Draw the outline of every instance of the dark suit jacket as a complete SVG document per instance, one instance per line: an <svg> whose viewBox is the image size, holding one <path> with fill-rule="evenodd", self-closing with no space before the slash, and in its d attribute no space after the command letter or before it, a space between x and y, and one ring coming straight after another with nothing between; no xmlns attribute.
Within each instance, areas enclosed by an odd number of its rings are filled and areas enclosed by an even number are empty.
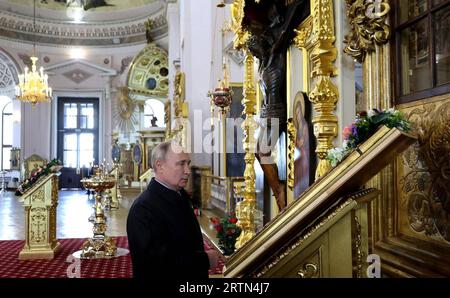
<svg viewBox="0 0 450 298"><path fill-rule="evenodd" d="M183 189L179 193L169 189L162 185L153 178L148 187L135 201L130 209L127 220L127 230L129 246L133 268L133 277L138 278L166 278L191 279L208 278L209 261L204 249L200 227L191 207L190 198Z"/></svg>

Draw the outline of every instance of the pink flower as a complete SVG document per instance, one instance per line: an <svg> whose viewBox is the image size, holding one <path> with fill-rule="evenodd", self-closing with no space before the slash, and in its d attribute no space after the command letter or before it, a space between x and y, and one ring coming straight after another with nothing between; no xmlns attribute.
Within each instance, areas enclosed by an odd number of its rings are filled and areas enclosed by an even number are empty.
<svg viewBox="0 0 450 298"><path fill-rule="evenodd" d="M352 130L350 126L346 126L343 131L343 137L344 139L348 139L352 133Z"/></svg>

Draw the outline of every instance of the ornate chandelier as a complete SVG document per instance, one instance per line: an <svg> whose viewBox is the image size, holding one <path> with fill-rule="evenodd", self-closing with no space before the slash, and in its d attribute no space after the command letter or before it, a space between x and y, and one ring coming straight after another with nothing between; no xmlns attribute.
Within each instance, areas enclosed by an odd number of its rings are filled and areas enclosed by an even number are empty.
<svg viewBox="0 0 450 298"><path fill-rule="evenodd" d="M47 102L51 100L52 96L52 89L48 85L48 78L47 74L44 74L43 67L40 67L39 73L37 70L36 63L38 59L35 54L35 44L33 44L33 55L34 56L30 57L32 64L30 73L28 67L24 67L24 74L19 75L19 83L16 87L16 98L24 102L31 102L33 106L37 103L42 102ZM34 1L33 32L35 28L35 11L36 9L35 0Z"/></svg>
<svg viewBox="0 0 450 298"><path fill-rule="evenodd" d="M25 67L25 71L24 74L19 75L19 84L16 88L16 97L20 100L26 102L30 102L34 105L39 102L47 102L51 100L52 94L52 89L48 85L48 75L43 73L43 67L41 67L39 72L37 71L36 66L36 61L39 59L35 56L31 57L32 65L31 72L29 72L28 67Z"/></svg>

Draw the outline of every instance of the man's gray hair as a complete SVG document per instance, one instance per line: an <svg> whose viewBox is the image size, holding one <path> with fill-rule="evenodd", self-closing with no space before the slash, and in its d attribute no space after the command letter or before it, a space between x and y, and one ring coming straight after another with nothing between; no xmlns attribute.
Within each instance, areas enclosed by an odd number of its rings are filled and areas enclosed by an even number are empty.
<svg viewBox="0 0 450 298"><path fill-rule="evenodd" d="M169 140L161 143L156 146L156 147L152 149L151 156L151 166L154 172L156 172L156 163L158 160L163 161L167 160L166 159L167 154L169 150L173 150L172 146L179 146L177 142L173 140Z"/></svg>

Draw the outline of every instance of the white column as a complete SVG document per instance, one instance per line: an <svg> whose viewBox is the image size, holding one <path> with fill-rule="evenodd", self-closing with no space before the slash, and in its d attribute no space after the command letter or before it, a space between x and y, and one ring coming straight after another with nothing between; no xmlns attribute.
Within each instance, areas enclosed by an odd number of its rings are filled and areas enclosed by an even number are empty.
<svg viewBox="0 0 450 298"><path fill-rule="evenodd" d="M168 3L166 17L168 24L168 33L169 43L168 47L169 69L169 76L170 80L169 89L169 98L173 98L173 80L176 70L172 61L180 59L180 15L179 10L178 3Z"/></svg>
<svg viewBox="0 0 450 298"><path fill-rule="evenodd" d="M106 76L103 78L105 82L104 87L105 98L104 96L104 112L103 141L102 147L103 156L111 165L112 161L111 153L112 139L112 109L111 86L111 76Z"/></svg>
<svg viewBox="0 0 450 298"><path fill-rule="evenodd" d="M336 109L336 115L338 115L338 135L336 139L338 143L334 145L341 146L342 144L342 131L344 127L350 124L354 121L356 108L355 107L355 80L354 63L351 57L343 52L343 50L346 44L343 43L344 37L349 31L348 19L346 15L346 6L345 1L334 1L335 32L336 36L335 45L337 49L337 53L336 66L339 71L338 75L333 78L336 85L339 91L339 97Z"/></svg>
<svg viewBox="0 0 450 298"><path fill-rule="evenodd" d="M48 103L39 103L34 107L29 103L23 103L24 108L21 120L23 124L22 125L23 139L22 137L23 159L27 158L33 154L37 154L43 158L49 160L53 158L51 155L51 118L51 105Z"/></svg>
<svg viewBox="0 0 450 298"><path fill-rule="evenodd" d="M180 12L181 20L180 27L181 41L182 45L181 50L181 65L182 69L186 74L186 100L189 104L190 112L189 116L192 126L192 131L191 135L193 148L200 148L203 152L203 140L208 132L198 125L194 125L194 112L197 116L202 115L201 121L195 118L195 123L202 123L209 117L210 111L209 99L207 97L207 93L210 88L211 66L213 27L213 15L215 8L216 10L214 1L206 0L188 0L181 1ZM211 155L203 153L195 153L191 155L193 165L206 166L211 165ZM214 50L222 50L217 48Z"/></svg>
<svg viewBox="0 0 450 298"><path fill-rule="evenodd" d="M13 117L13 135L12 146L20 148L21 144L21 127L22 117L21 102L18 100L14 100L14 96L11 97L13 100L12 99Z"/></svg>

